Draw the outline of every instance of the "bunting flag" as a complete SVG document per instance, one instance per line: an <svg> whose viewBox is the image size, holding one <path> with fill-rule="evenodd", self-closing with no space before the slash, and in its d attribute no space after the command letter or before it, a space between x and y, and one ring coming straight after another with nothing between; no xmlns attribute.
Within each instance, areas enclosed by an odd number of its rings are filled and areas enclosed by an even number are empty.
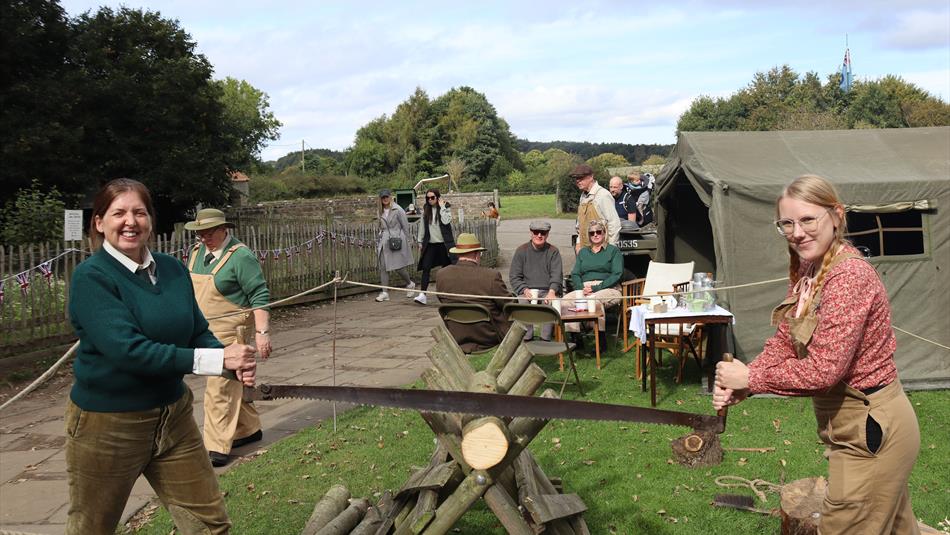
<svg viewBox="0 0 950 535"><path fill-rule="evenodd" d="M51 268L51 261L46 261L37 266L37 268L46 280L48 286L51 286L51 282L53 274Z"/></svg>
<svg viewBox="0 0 950 535"><path fill-rule="evenodd" d="M26 297L28 289L30 285L30 270L27 270L20 273L16 274L15 278L19 284L23 297Z"/></svg>
<svg viewBox="0 0 950 535"><path fill-rule="evenodd" d="M188 264L189 255L189 251L187 250L185 250L182 254L182 263L186 265Z"/></svg>
<svg viewBox="0 0 950 535"><path fill-rule="evenodd" d="M310 240L305 243L307 251L308 254L312 254L315 239Z"/></svg>
<svg viewBox="0 0 950 535"><path fill-rule="evenodd" d="M272 250L272 254L274 259L275 260L279 259L280 256L282 251L279 248L277 249Z"/></svg>
<svg viewBox="0 0 950 535"><path fill-rule="evenodd" d="M264 262L266 259L268 255L268 250L258 250L260 251L255 251L260 262Z"/></svg>
<svg viewBox="0 0 950 535"><path fill-rule="evenodd" d="M4 292L5 280L1 279L0 280L0 305L1 307L3 302L4 296Z"/></svg>

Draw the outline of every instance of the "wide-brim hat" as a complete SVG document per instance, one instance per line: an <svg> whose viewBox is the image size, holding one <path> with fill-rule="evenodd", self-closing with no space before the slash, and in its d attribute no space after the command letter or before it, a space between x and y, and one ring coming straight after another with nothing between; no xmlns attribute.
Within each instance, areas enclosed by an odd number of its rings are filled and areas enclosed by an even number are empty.
<svg viewBox="0 0 950 535"><path fill-rule="evenodd" d="M191 231L198 231L212 228L223 225L231 228L235 227L234 223L228 222L224 212L218 209L211 208L207 208L198 211L195 220L185 223L184 228Z"/></svg>
<svg viewBox="0 0 950 535"><path fill-rule="evenodd" d="M465 254L474 252L487 251L481 244L478 238L474 234L468 233L462 233L457 238L455 247L449 249L449 253L456 254Z"/></svg>

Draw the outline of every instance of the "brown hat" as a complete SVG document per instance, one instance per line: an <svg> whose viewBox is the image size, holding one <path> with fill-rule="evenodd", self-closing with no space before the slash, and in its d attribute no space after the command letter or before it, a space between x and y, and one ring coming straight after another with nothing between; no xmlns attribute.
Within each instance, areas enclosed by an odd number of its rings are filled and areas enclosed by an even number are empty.
<svg viewBox="0 0 950 535"><path fill-rule="evenodd" d="M574 167L568 175L573 178L579 178L594 174L592 167L586 164L579 164Z"/></svg>
<svg viewBox="0 0 950 535"><path fill-rule="evenodd" d="M234 223L227 222L224 212L220 210L212 208L207 208L198 211L194 221L185 223L184 228L187 230L196 231L203 230L223 225L231 228L235 227Z"/></svg>

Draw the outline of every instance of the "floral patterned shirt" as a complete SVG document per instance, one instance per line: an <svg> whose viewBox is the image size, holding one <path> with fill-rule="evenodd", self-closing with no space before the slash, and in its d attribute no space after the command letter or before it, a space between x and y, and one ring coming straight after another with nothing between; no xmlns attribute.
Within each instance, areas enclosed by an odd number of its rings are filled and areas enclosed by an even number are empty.
<svg viewBox="0 0 950 535"><path fill-rule="evenodd" d="M808 345L808 357L801 359L797 358L790 336L787 321L782 321L775 335L768 339L761 354L749 364L749 387L751 393L770 393L793 396L806 396L826 392L841 381L858 390L889 384L898 377L893 356L896 346L886 289L872 266L861 258L851 258L839 263L826 276L817 311L818 324ZM803 261L799 273L803 275L810 272L811 264ZM848 252L857 253L852 247L846 246L839 254ZM787 296L791 296L792 288L790 284Z"/></svg>

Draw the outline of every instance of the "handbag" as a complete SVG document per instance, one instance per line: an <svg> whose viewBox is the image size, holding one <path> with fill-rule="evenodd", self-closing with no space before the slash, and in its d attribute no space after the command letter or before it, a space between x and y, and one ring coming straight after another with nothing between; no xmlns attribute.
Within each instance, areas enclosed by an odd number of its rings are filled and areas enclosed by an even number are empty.
<svg viewBox="0 0 950 535"><path fill-rule="evenodd" d="M397 251L401 250L402 246L402 238L398 237L390 237L388 240L388 246L391 251Z"/></svg>

